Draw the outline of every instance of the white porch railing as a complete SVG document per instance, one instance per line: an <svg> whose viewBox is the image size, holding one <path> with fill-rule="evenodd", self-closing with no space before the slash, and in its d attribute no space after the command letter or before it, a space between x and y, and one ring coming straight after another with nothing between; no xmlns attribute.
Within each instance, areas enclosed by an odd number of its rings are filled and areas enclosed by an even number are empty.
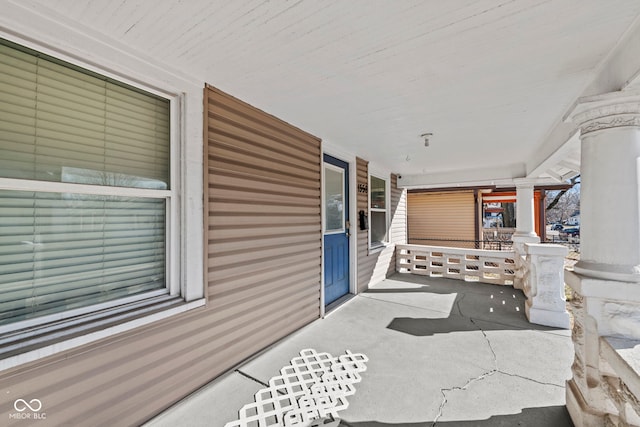
<svg viewBox="0 0 640 427"><path fill-rule="evenodd" d="M416 245L396 245L396 268L398 272L405 273L462 280L469 282L479 282L502 285L513 285L515 277L515 251L499 251Z"/></svg>

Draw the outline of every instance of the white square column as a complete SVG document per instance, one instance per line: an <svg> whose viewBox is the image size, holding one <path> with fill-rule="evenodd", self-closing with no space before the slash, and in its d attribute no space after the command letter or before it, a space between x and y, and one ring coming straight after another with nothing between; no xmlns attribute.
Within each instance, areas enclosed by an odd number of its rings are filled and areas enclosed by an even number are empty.
<svg viewBox="0 0 640 427"><path fill-rule="evenodd" d="M514 288L523 290L525 277L528 273L528 266L525 260L526 256L525 247L526 243L532 244L539 243L540 239L537 235L535 231L534 198L534 180L524 179L513 179L516 187L516 230L512 237L513 247L516 254L516 276L514 282Z"/></svg>
<svg viewBox="0 0 640 427"><path fill-rule="evenodd" d="M540 241L535 231L534 196L534 180L524 179L514 179L514 183L516 187L516 230L513 236L519 238L525 238L530 243L536 243Z"/></svg>

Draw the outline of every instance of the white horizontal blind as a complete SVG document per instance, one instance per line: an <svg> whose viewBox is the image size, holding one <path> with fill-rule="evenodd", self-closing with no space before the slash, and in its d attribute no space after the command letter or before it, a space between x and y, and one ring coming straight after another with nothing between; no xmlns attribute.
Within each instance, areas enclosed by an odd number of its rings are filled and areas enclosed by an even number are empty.
<svg viewBox="0 0 640 427"><path fill-rule="evenodd" d="M92 196L69 194L0 191L0 324L108 301L157 289L162 289L165 285L165 201L161 199L139 199L110 196Z"/></svg>
<svg viewBox="0 0 640 427"><path fill-rule="evenodd" d="M0 190L0 325L114 300L166 288L167 194L162 191L155 198L147 192L145 197L126 197L117 193L121 187L167 190L170 182L170 105L169 101L0 39L0 180L7 178L27 180L34 191ZM68 183L68 193L38 192L38 184L41 180ZM108 186L112 195L79 194L73 184Z"/></svg>
<svg viewBox="0 0 640 427"><path fill-rule="evenodd" d="M114 82L104 77L76 69L35 53L27 52L0 43L0 177L63 182L72 182L114 186L165 189L169 186L169 101ZM76 171L71 178L63 172L70 168Z"/></svg>

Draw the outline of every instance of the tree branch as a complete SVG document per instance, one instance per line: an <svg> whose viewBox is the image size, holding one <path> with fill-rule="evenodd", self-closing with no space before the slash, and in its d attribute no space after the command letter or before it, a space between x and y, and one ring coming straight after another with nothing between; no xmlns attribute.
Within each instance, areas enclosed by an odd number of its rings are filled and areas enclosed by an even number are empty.
<svg viewBox="0 0 640 427"><path fill-rule="evenodd" d="M546 208L548 210L554 209L562 197L568 190L561 190L554 198L549 204ZM572 189L576 184L580 183L579 179L581 175L578 175L570 179L571 187Z"/></svg>
<svg viewBox="0 0 640 427"><path fill-rule="evenodd" d="M554 209L562 197L567 191L568 190L561 190L554 198L549 204L546 209L549 210L550 210Z"/></svg>

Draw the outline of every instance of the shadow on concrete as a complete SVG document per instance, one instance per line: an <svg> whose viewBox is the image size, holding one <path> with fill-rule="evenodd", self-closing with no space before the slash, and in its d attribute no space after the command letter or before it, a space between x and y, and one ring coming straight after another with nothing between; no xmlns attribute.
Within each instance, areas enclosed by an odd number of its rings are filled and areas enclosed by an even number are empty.
<svg viewBox="0 0 640 427"><path fill-rule="evenodd" d="M476 331L480 330L480 327L476 325L468 318L457 315L451 315L447 318L443 319L417 318L406 318L404 317L394 318L386 328L418 337L431 336L437 334L443 334L453 332ZM506 326L497 324L493 324L496 330L504 330ZM482 330L487 330L484 324Z"/></svg>
<svg viewBox="0 0 640 427"><path fill-rule="evenodd" d="M458 315L453 314L448 317L443 319L423 318L413 318L399 317L392 320L386 328L418 337L432 336L436 334L444 334L453 332L480 331L528 330L553 331L560 329L531 324L527 326L520 327L504 323L482 320L476 320Z"/></svg>
<svg viewBox="0 0 640 427"><path fill-rule="evenodd" d="M565 406L551 406L553 407L530 408L523 409L521 413L509 415L497 415L484 420L450 421L439 421L435 423L433 421L413 423L386 423L374 421L356 422L350 422L347 420L342 420L340 426L343 427L512 427L516 426L521 427L573 427L574 425Z"/></svg>
<svg viewBox="0 0 640 427"><path fill-rule="evenodd" d="M365 291L365 294L377 294L400 293L423 293L444 294L448 294L452 293L456 291L455 289L441 289L433 287L434 286L425 285L419 288L371 288Z"/></svg>
<svg viewBox="0 0 640 427"><path fill-rule="evenodd" d="M432 317L418 318L398 317L393 319L386 328L418 337L431 336L435 334L443 334L451 332L505 330L525 330L556 331L560 329L530 323L525 314L525 306L526 298L521 290L515 289L509 286L502 286L480 283L468 283L450 279L405 277L404 275L396 279L416 284L418 287L394 286L371 288L363 294L374 298L383 298L387 295L396 294L411 294L416 295L414 300L416 305L420 304L418 294L423 294L427 299L429 294L439 294L456 295L451 311L446 318L436 318Z"/></svg>

